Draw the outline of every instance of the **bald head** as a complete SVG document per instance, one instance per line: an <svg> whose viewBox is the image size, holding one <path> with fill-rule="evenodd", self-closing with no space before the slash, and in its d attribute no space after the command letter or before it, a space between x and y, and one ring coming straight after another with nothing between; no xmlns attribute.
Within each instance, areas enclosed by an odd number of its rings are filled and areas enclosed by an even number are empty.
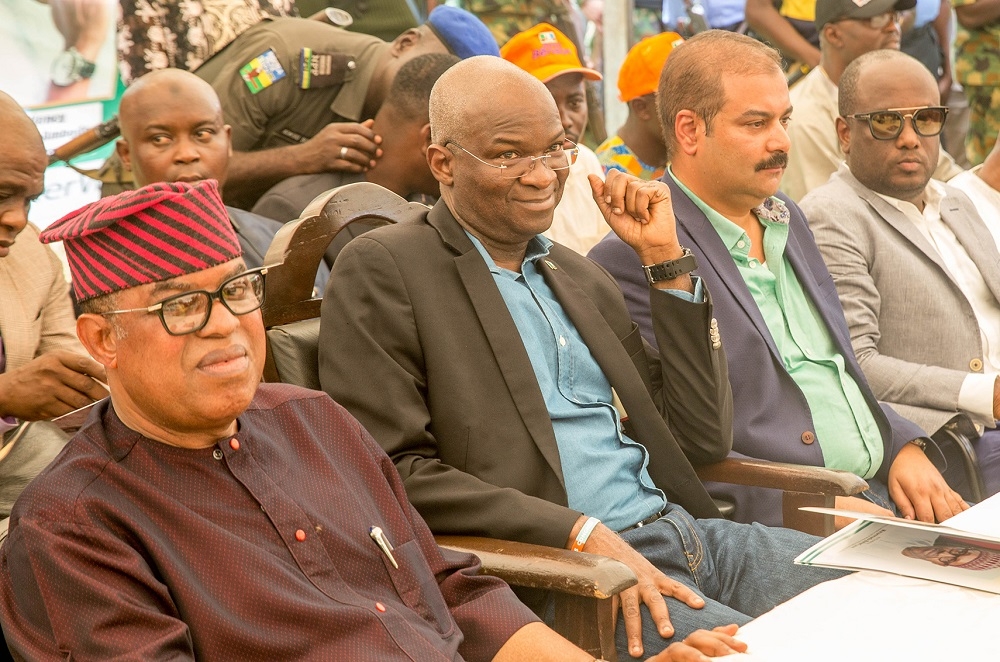
<svg viewBox="0 0 1000 662"><path fill-rule="evenodd" d="M451 139L461 143L469 132L477 130L486 124L505 121L502 115L530 113L545 115L550 113L559 121L558 109L548 89L536 78L504 59L490 56L477 56L457 63L442 75L431 92L429 110L432 143L443 144ZM491 84L487 94L482 87L468 84L473 80L489 80Z"/></svg>
<svg viewBox="0 0 1000 662"><path fill-rule="evenodd" d="M224 182L231 152L229 126L224 124L220 100L211 85L190 72L177 69L162 69L145 75L134 82L122 96L119 115L122 137L117 146L118 152L126 166L132 169L137 185L144 186L155 182L194 181L211 178Z"/></svg>
<svg viewBox="0 0 1000 662"><path fill-rule="evenodd" d="M34 123L11 97L0 91L0 124L3 128L3 148L0 152L0 190L4 193L0 198L0 258L6 257L16 237L27 224L27 213L30 202L42 193L47 158L41 136Z"/></svg>
<svg viewBox="0 0 1000 662"><path fill-rule="evenodd" d="M881 80L902 82L902 86L918 85L923 88L936 88L937 83L932 75L919 61L907 54L895 49L884 49L866 53L858 57L846 67L839 83L838 94L839 114L845 116L874 109L878 106L866 107L872 103L879 101Z"/></svg>
<svg viewBox="0 0 1000 662"><path fill-rule="evenodd" d="M4 127L4 133L5 151L12 140L26 149L38 151L44 156L44 148L41 136L36 126L17 102L6 93L0 92L0 126Z"/></svg>
<svg viewBox="0 0 1000 662"><path fill-rule="evenodd" d="M554 99L544 84L515 65L498 57L481 56L461 61L445 72L434 86L430 99L431 144L427 153L429 167L440 185L441 198L464 228L479 239L496 262L511 269L519 268L528 241L551 226L554 209L561 198L569 168L552 169L540 164L537 157L558 152L562 158L566 134ZM507 176L508 163L530 163L527 172L515 177ZM470 81L490 81L488 90Z"/></svg>

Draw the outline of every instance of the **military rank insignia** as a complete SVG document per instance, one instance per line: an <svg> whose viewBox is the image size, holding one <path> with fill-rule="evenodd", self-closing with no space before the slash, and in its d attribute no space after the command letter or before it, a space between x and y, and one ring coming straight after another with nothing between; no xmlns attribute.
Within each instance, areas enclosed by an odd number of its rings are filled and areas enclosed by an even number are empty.
<svg viewBox="0 0 1000 662"><path fill-rule="evenodd" d="M265 89L286 76L286 74L273 50L270 49L253 59L240 68L239 73L252 94L256 94Z"/></svg>
<svg viewBox="0 0 1000 662"><path fill-rule="evenodd" d="M302 90L340 85L357 69L357 62L349 55L338 53L325 53L317 52L309 48L302 48L300 52L299 81L299 86Z"/></svg>

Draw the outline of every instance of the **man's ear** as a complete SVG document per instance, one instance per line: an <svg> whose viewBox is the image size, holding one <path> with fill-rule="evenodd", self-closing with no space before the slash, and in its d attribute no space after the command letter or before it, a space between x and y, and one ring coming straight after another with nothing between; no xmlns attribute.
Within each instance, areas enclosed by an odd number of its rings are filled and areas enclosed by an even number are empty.
<svg viewBox="0 0 1000 662"><path fill-rule="evenodd" d="M703 120L693 110L685 109L678 112L674 119L674 136L678 149L682 152L689 155L694 155L697 151L699 139L699 134L705 133Z"/></svg>
<svg viewBox="0 0 1000 662"><path fill-rule="evenodd" d="M843 47L844 43L841 33L835 23L827 23L823 28L821 32L824 39L832 46L838 48Z"/></svg>
<svg viewBox="0 0 1000 662"><path fill-rule="evenodd" d="M431 130L429 122L421 126L419 130L421 149L424 154L427 154L429 146L431 145Z"/></svg>
<svg viewBox="0 0 1000 662"><path fill-rule="evenodd" d="M115 150L125 168L131 170L130 145L124 138L119 138L115 144Z"/></svg>
<svg viewBox="0 0 1000 662"><path fill-rule="evenodd" d="M232 158L233 150L231 136L232 130L231 125L227 124L223 126L223 131L226 137L227 142L228 146L228 156Z"/></svg>
<svg viewBox="0 0 1000 662"><path fill-rule="evenodd" d="M395 38L391 44L390 52L393 56L397 57L407 50L418 44L423 36L419 28L410 28Z"/></svg>
<svg viewBox="0 0 1000 662"><path fill-rule="evenodd" d="M837 117L835 121L836 125L836 130L842 152L846 155L850 153L851 134L851 130L849 125L843 117Z"/></svg>
<svg viewBox="0 0 1000 662"><path fill-rule="evenodd" d="M428 165L433 176L444 186L451 186L453 183L453 172L452 167L454 160L454 156L451 151L439 144L435 143L431 143L427 148L426 153Z"/></svg>
<svg viewBox="0 0 1000 662"><path fill-rule="evenodd" d="M105 316L87 313L83 313L76 321L77 335L87 351L95 360L107 369L114 369L117 364L117 350L120 337L110 321Z"/></svg>
<svg viewBox="0 0 1000 662"><path fill-rule="evenodd" d="M654 117L656 113L655 102L655 97L651 96L641 96L629 102L632 112L634 112L638 118L644 121L648 121Z"/></svg>

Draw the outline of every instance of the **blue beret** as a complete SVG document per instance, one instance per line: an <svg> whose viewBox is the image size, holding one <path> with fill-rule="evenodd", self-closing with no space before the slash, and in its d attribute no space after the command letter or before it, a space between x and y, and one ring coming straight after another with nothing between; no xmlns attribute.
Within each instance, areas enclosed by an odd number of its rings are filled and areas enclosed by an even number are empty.
<svg viewBox="0 0 1000 662"><path fill-rule="evenodd" d="M498 44L485 24L478 18L469 12L459 8L447 5L438 5L430 14L426 23L453 54L463 59L480 55L500 56Z"/></svg>

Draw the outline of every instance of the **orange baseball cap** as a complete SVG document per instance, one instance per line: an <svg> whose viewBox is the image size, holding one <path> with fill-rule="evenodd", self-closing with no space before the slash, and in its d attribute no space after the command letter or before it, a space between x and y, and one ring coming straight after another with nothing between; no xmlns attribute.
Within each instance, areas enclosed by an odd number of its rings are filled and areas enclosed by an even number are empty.
<svg viewBox="0 0 1000 662"><path fill-rule="evenodd" d="M619 71L618 85L621 101L626 102L656 92L658 87L660 75L671 52L685 41L679 34L672 32L664 32L644 39L630 49Z"/></svg>
<svg viewBox="0 0 1000 662"><path fill-rule="evenodd" d="M553 26L547 23L542 23L515 35L501 48L501 57L523 69L545 83L560 75L570 73L580 73L588 80L602 80L601 74L595 70L584 67L578 55L576 47L568 37Z"/></svg>

